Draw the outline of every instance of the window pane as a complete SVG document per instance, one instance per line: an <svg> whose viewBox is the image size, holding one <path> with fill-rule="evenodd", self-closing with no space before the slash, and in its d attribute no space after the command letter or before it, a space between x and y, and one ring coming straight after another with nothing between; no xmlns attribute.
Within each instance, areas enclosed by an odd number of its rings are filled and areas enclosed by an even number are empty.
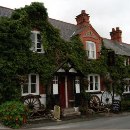
<svg viewBox="0 0 130 130"><path fill-rule="evenodd" d="M95 90L98 90L98 83L95 83Z"/></svg>
<svg viewBox="0 0 130 130"><path fill-rule="evenodd" d="M95 49L95 44L93 43L91 43L91 51L94 51Z"/></svg>
<svg viewBox="0 0 130 130"><path fill-rule="evenodd" d="M37 49L37 52L42 52L42 49Z"/></svg>
<svg viewBox="0 0 130 130"><path fill-rule="evenodd" d="M32 42L31 50L35 51L35 44L36 43Z"/></svg>
<svg viewBox="0 0 130 130"><path fill-rule="evenodd" d="M58 84L58 76L54 76L53 80L53 84Z"/></svg>
<svg viewBox="0 0 130 130"><path fill-rule="evenodd" d="M53 84L55 84L55 80L53 80Z"/></svg>
<svg viewBox="0 0 130 130"><path fill-rule="evenodd" d="M98 76L95 76L95 90L98 90Z"/></svg>
<svg viewBox="0 0 130 130"><path fill-rule="evenodd" d="M31 83L36 83L36 75L31 75Z"/></svg>
<svg viewBox="0 0 130 130"><path fill-rule="evenodd" d="M130 92L130 86L128 86L128 92Z"/></svg>
<svg viewBox="0 0 130 130"><path fill-rule="evenodd" d="M23 93L28 93L28 84L24 84L23 87Z"/></svg>
<svg viewBox="0 0 130 130"><path fill-rule="evenodd" d="M98 83L98 76L95 76L95 82Z"/></svg>
<svg viewBox="0 0 130 130"><path fill-rule="evenodd" d="M37 43L37 48L41 48L41 43Z"/></svg>
<svg viewBox="0 0 130 130"><path fill-rule="evenodd" d="M88 41L87 44L88 56L88 58L93 58L91 59L95 58L96 48L95 43L94 43L90 41Z"/></svg>
<svg viewBox="0 0 130 130"><path fill-rule="evenodd" d="M93 90L93 76L90 76L90 90Z"/></svg>
<svg viewBox="0 0 130 130"><path fill-rule="evenodd" d="M36 93L36 84L31 84L31 93Z"/></svg>
<svg viewBox="0 0 130 130"><path fill-rule="evenodd" d="M91 48L91 43L89 42L87 43L88 49L89 51Z"/></svg>
<svg viewBox="0 0 130 130"><path fill-rule="evenodd" d="M94 51L90 52L92 53L92 58L96 57L95 56L95 52Z"/></svg>
<svg viewBox="0 0 130 130"><path fill-rule="evenodd" d="M93 82L93 76L90 76L90 82Z"/></svg>
<svg viewBox="0 0 130 130"><path fill-rule="evenodd" d="M90 90L93 90L93 83L90 83Z"/></svg>
<svg viewBox="0 0 130 130"><path fill-rule="evenodd" d="M39 34L37 34L37 42L41 42L41 35Z"/></svg>
<svg viewBox="0 0 130 130"><path fill-rule="evenodd" d="M31 33L31 38L32 42L35 42L35 33Z"/></svg>

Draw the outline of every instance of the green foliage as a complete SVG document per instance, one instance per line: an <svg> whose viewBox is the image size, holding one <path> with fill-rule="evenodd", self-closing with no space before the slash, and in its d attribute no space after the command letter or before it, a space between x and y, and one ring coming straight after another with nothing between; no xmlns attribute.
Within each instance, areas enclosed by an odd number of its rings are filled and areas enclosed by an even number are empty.
<svg viewBox="0 0 130 130"><path fill-rule="evenodd" d="M83 43L81 41L78 36L74 36L72 37L71 37L68 48L70 50L67 51L67 55L75 65L76 69L79 70L84 74L86 73L87 57L86 52L83 47Z"/></svg>
<svg viewBox="0 0 130 130"><path fill-rule="evenodd" d="M17 75L21 75L22 76L26 75L30 73L38 73L42 79L42 83L47 84L50 80L51 79L53 74L57 68L59 64L63 61L66 52L64 51L66 46L64 41L60 38L60 34L58 30L53 27L48 21L48 16L45 8L42 3L33 2L30 6L26 6L23 8L15 10L12 15L11 18L7 18L1 17L0 20L0 76L0 82L1 80L0 89L0 101L1 103L5 101L13 99L18 98L18 92L20 96L20 92L21 88L20 85L20 81L19 83L17 79L18 79ZM31 38L30 40L31 31L33 30L35 29L39 30L42 36L42 43L45 48L45 52L44 56L43 54L34 53L30 51L31 45Z"/></svg>
<svg viewBox="0 0 130 130"><path fill-rule="evenodd" d="M27 119L28 114L28 110L24 104L19 101L9 101L7 102L6 102L0 106L0 119L4 125L12 128L19 128L23 123L23 121L26 116Z"/></svg>
<svg viewBox="0 0 130 130"><path fill-rule="evenodd" d="M0 101L1 103L7 100L10 100L15 98L18 93L20 94L20 83L17 76L18 75L24 76L30 73L38 73L40 76L41 82L45 85L49 84L51 80L54 73L57 69L66 59L71 59L73 63L74 62L76 69L80 70L85 73L86 60L85 56L86 54L83 49L83 46L81 42L77 36L71 38L70 42L67 42L60 38L60 34L59 30L53 27L48 21L48 15L46 9L43 4L43 3L34 2L29 6L25 6L24 8L16 9L13 13L11 17L12 18L1 18L0 23L0 75L2 75L0 78L1 83L0 86L1 95L0 96ZM36 30L40 31L43 47L44 45L45 54L40 54L30 51L31 46L31 42L30 35L32 30Z"/></svg>
<svg viewBox="0 0 130 130"><path fill-rule="evenodd" d="M130 100L122 100L121 103L121 110L124 111L130 111Z"/></svg>

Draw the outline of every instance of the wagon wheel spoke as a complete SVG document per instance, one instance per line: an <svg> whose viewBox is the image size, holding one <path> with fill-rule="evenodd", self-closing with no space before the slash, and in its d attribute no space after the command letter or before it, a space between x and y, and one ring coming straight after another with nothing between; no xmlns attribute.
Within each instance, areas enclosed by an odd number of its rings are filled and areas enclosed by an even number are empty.
<svg viewBox="0 0 130 130"><path fill-rule="evenodd" d="M28 105L30 103L26 101L29 101L27 100L26 100L23 102L27 104L25 105Z"/></svg>
<svg viewBox="0 0 130 130"><path fill-rule="evenodd" d="M31 102L32 104L35 98L33 97Z"/></svg>

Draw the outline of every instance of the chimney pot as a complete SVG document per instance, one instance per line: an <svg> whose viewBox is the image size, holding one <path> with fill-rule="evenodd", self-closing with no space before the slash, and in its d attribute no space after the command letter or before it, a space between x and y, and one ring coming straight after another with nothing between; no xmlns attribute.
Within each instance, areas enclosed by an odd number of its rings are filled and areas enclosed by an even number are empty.
<svg viewBox="0 0 130 130"><path fill-rule="evenodd" d="M116 29L112 28L112 32L116 31L114 30Z"/></svg>
<svg viewBox="0 0 130 130"><path fill-rule="evenodd" d="M83 11L82 9L81 14L86 13L84 9Z"/></svg>
<svg viewBox="0 0 130 130"><path fill-rule="evenodd" d="M119 27L116 27L116 30L119 30Z"/></svg>

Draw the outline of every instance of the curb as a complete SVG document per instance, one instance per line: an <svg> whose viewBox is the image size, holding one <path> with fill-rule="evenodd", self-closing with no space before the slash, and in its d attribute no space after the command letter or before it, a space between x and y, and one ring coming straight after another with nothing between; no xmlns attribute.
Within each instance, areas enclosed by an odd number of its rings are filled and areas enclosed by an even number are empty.
<svg viewBox="0 0 130 130"><path fill-rule="evenodd" d="M27 121L29 122L21 127L24 129L33 128L35 128L47 126L59 125L63 124L72 123L86 121L92 120L105 117L107 118L107 117L109 118L115 116L125 116L130 115L130 112L124 112L122 113L117 113L119 114L111 113L100 113L87 116L83 116L71 117L61 119L61 121L58 121L50 119L46 119L44 118Z"/></svg>

